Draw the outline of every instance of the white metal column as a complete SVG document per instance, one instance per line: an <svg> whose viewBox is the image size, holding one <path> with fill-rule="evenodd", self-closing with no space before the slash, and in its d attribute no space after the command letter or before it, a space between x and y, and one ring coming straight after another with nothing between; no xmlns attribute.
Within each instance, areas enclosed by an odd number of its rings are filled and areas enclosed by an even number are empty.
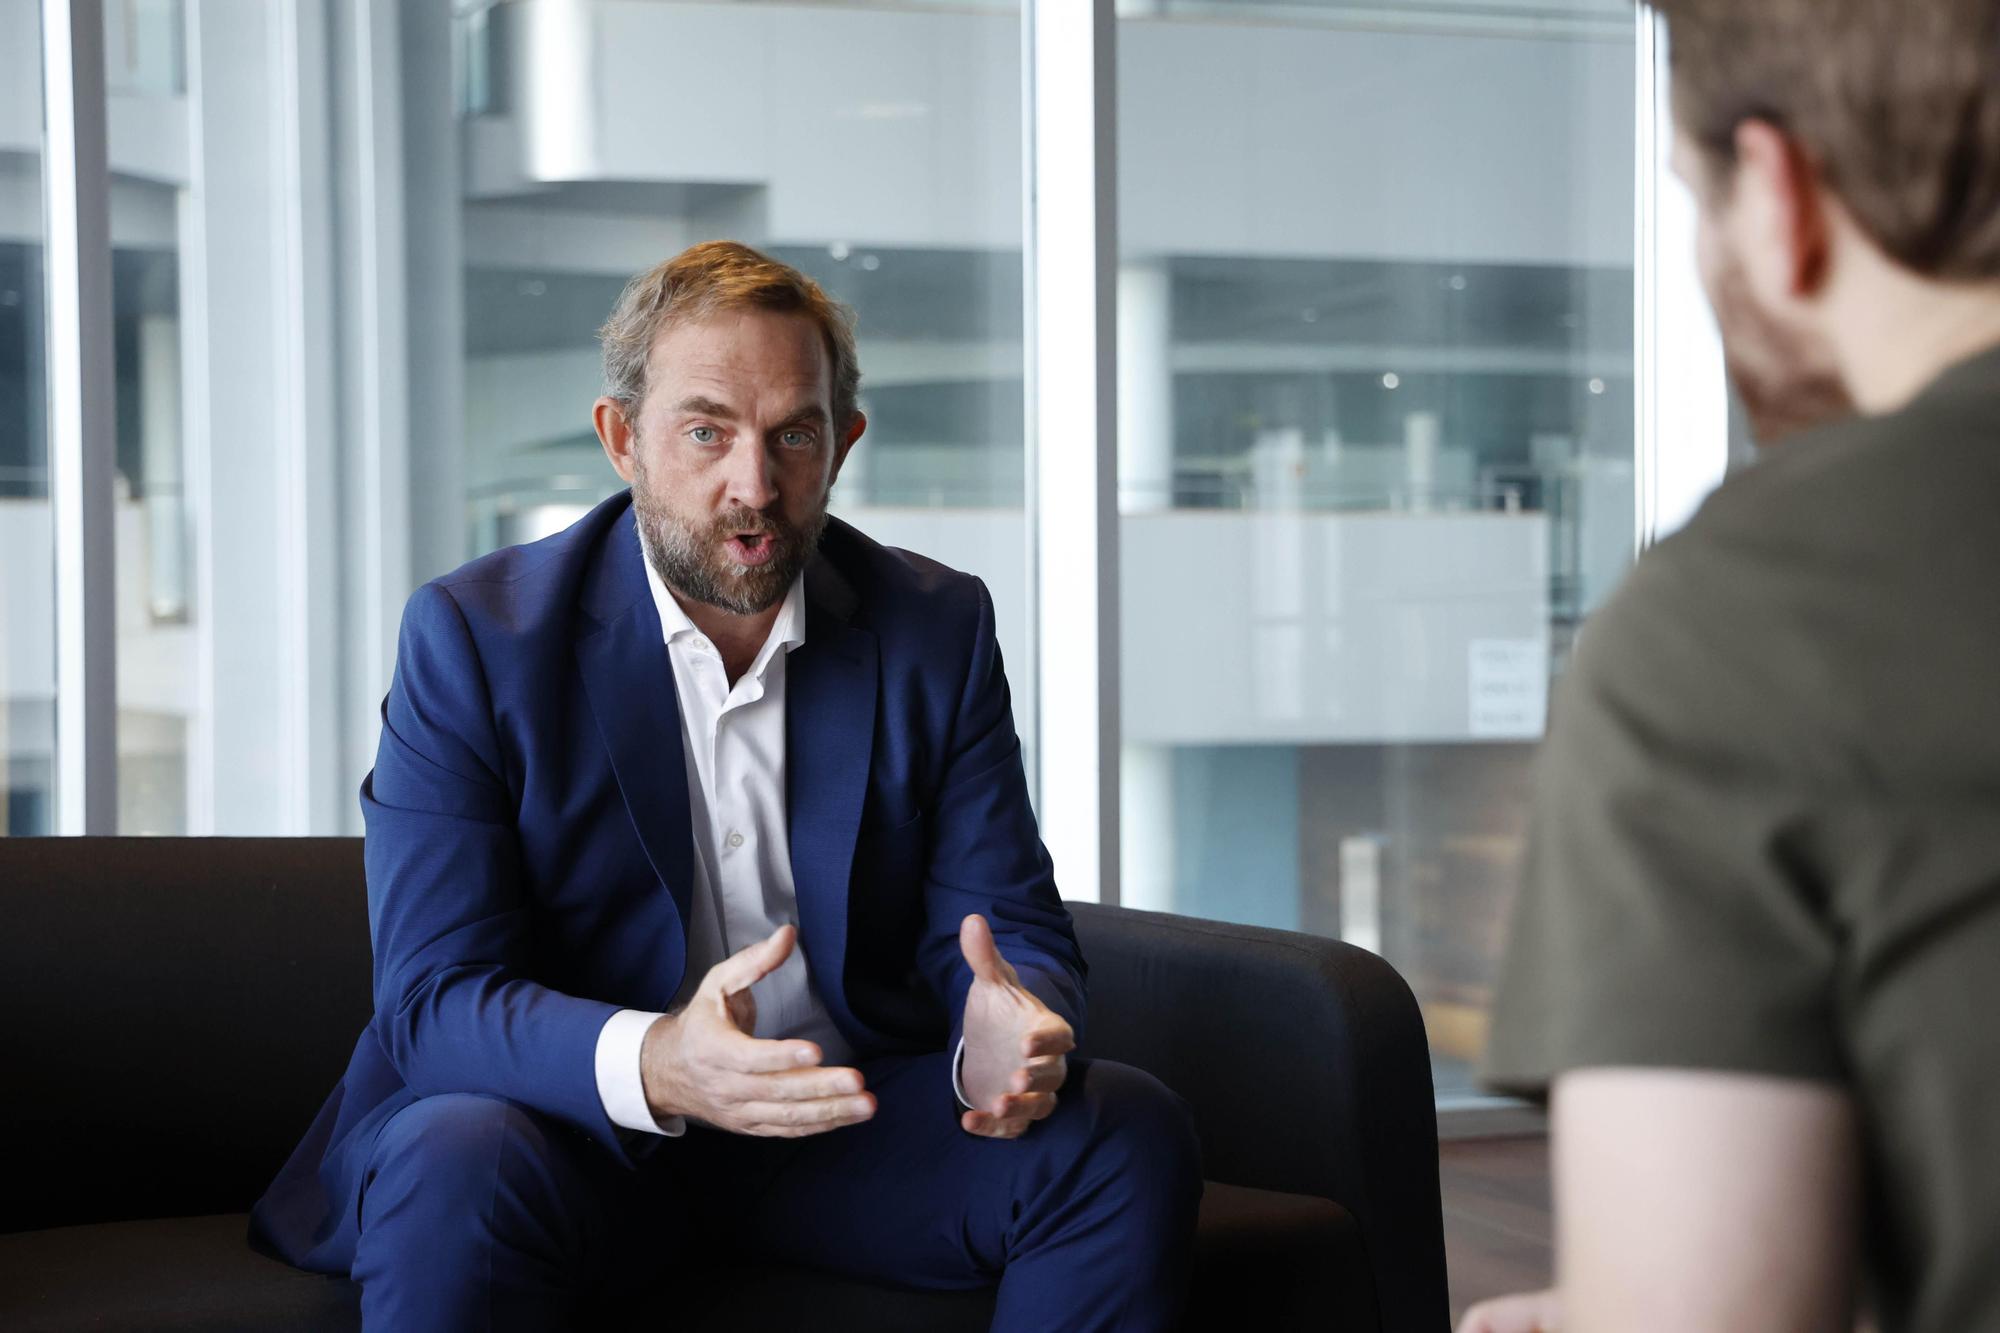
<svg viewBox="0 0 2000 1333"><path fill-rule="evenodd" d="M379 733L379 705L389 683L402 608L412 589L410 329L400 31L394 0L363 0L334 6L330 33L340 66L336 97L341 108L337 173L342 200L340 254L341 367L345 507L343 533L350 555L342 622L348 636L344 684L345 763L351 782L370 767ZM427 497L420 506L435 519L440 497ZM443 504L456 511L458 497L442 497ZM358 813L349 795L347 819ZM450 355L463 358L455 341Z"/></svg>
<svg viewBox="0 0 2000 1333"><path fill-rule="evenodd" d="M1637 543L1642 550L1683 525L1726 474L1729 450L1728 387L1722 344L1702 286L1695 251L1697 215L1693 197L1670 169L1675 130L1670 97L1666 24L1649 5L1638 14L1637 194L1635 248L1635 358Z"/></svg>
<svg viewBox="0 0 2000 1333"><path fill-rule="evenodd" d="M55 828L61 834L114 834L117 820L115 541L113 498L115 416L103 10L101 0L43 0L42 21L44 59L49 450L56 558L57 686L55 756Z"/></svg>
<svg viewBox="0 0 2000 1333"><path fill-rule="evenodd" d="M1072 899L1117 902L1119 865L1118 565L1116 359L1117 273L1114 0L1030 0L1027 9L1031 130L1029 261L1032 314L1033 537L1038 624L1036 685L1040 820L1063 893Z"/></svg>
<svg viewBox="0 0 2000 1333"><path fill-rule="evenodd" d="M335 539L335 458L343 442L333 390L331 295L333 267L323 0L200 0L187 6L190 185L183 201L181 243L187 475L195 548L196 714L190 741L190 830L206 834L302 834L324 828L317 811L332 808L334 720L330 714L340 670L334 600L345 553Z"/></svg>

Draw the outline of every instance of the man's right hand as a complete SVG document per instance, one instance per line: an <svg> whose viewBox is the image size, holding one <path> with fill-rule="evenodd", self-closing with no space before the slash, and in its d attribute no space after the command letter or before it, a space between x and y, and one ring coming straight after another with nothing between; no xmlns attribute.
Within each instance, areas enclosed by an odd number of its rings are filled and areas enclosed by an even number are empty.
<svg viewBox="0 0 2000 1333"><path fill-rule="evenodd" d="M812 1041L754 1039L755 1006L750 987L782 965L796 946L796 927L785 926L763 941L742 950L709 970L690 1003L683 1010L656 1020L646 1033L641 1052L642 1082L654 1117L687 1116L728 1132L759 1136L802 1137L862 1122L873 1116L876 1104L857 1069L820 1067L821 1051Z"/></svg>

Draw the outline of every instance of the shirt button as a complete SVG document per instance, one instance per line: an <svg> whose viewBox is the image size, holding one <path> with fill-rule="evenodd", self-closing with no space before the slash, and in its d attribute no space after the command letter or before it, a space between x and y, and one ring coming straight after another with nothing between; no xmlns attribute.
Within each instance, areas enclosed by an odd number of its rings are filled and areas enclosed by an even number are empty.
<svg viewBox="0 0 2000 1333"><path fill-rule="evenodd" d="M728 846L733 849L739 848L744 844L745 840L744 835L738 831L731 831L727 836L726 841Z"/></svg>

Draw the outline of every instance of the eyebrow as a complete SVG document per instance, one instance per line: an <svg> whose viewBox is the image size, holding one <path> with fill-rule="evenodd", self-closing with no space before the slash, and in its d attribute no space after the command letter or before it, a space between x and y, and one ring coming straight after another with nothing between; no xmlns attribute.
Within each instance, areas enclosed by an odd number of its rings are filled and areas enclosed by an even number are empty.
<svg viewBox="0 0 2000 1333"><path fill-rule="evenodd" d="M828 415L824 408L816 404L807 404L794 410L775 425L774 429L780 430L794 426L811 423L816 424L823 424L829 420Z"/></svg>
<svg viewBox="0 0 2000 1333"><path fill-rule="evenodd" d="M675 407L675 413L682 415L701 415L736 420L736 414L733 409L718 401L699 395L683 398ZM805 404L795 409L775 425L772 429L780 430L807 423L823 424L829 420L827 411L818 404Z"/></svg>
<svg viewBox="0 0 2000 1333"><path fill-rule="evenodd" d="M733 409L715 400L696 395L686 398L676 404L675 411L680 414L707 415L733 419L735 414Z"/></svg>

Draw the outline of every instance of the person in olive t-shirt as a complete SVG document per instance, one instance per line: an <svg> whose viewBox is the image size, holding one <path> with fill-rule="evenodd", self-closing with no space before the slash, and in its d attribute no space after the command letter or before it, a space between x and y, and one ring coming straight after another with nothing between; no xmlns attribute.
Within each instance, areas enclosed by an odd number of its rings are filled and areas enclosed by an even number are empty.
<svg viewBox="0 0 2000 1333"><path fill-rule="evenodd" d="M1762 441L1785 442L1721 489L1687 528L1652 551L1584 631L1540 760L1529 862L1488 1049L1487 1079L1502 1090L1553 1094L1558 1288L1477 1308L1463 1327L1487 1331L1836 1330L1870 1318L1886 1333L2000 1331L2000 0L1666 0L1680 138L1676 164L1701 206L1700 262L1738 386Z"/></svg>

